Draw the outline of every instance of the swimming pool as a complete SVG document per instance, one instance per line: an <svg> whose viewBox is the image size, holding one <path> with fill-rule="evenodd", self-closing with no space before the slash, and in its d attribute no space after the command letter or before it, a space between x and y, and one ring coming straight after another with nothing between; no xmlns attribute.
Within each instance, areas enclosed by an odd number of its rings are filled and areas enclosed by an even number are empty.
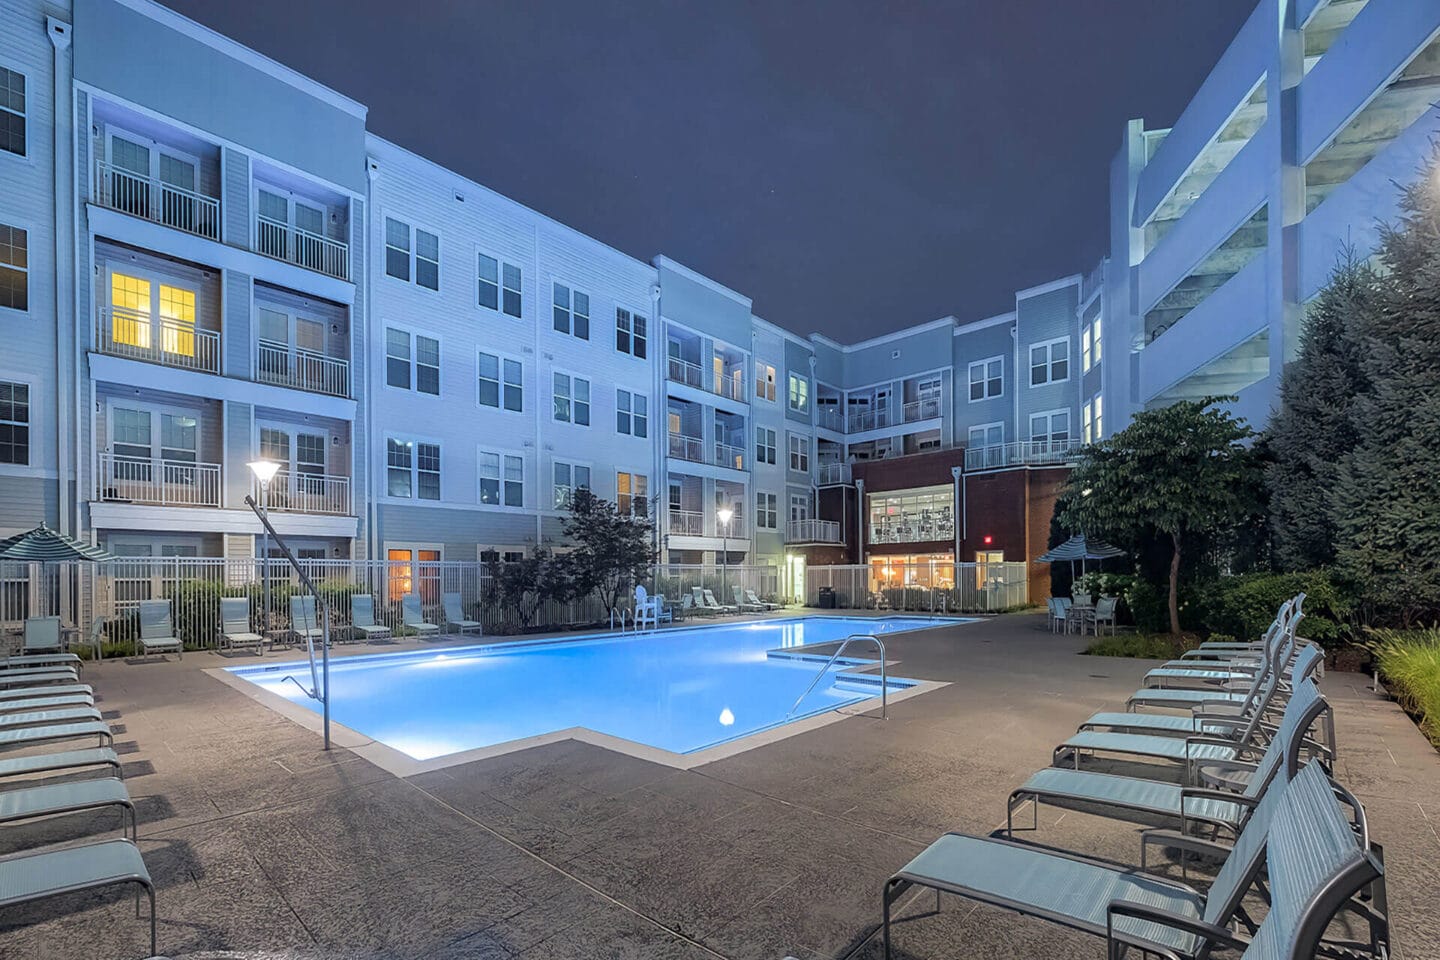
<svg viewBox="0 0 1440 960"><path fill-rule="evenodd" d="M810 617L676 629L638 635L598 635L563 641L525 641L340 658L331 660L331 719L418 761L574 728L582 728L678 754L691 753L810 716L879 697L879 678L845 673L875 657L873 645L853 645L791 715L791 707L820 669L824 656L792 648L835 640L859 632L882 635L965 622L959 618L894 617L884 618ZM287 675L308 685L308 668L303 662L232 667L225 672L311 711L320 710ZM916 681L889 677L890 695L914 685Z"/></svg>

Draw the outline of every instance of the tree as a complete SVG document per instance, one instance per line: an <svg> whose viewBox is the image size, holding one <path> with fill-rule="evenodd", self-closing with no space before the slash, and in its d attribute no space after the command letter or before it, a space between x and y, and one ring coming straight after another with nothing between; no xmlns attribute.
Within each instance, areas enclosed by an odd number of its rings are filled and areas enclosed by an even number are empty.
<svg viewBox="0 0 1440 960"><path fill-rule="evenodd" d="M1133 547L1143 543L1153 530L1170 541L1168 612L1172 634L1181 632L1178 598L1182 551L1190 534L1237 528L1257 513L1263 484L1257 456L1247 443L1254 431L1227 411L1211 408L1226 398L1208 398L1198 401L1185 401L1137 414L1125 429L1086 450L1059 500L1064 527Z"/></svg>
<svg viewBox="0 0 1440 960"><path fill-rule="evenodd" d="M614 504L596 496L586 487L575 489L571 499L569 515L564 520L563 533L574 549L566 556L572 570L573 585L578 596L595 592L609 613L613 612L621 597L637 583L647 578L656 558L644 498L637 498L632 513L619 511Z"/></svg>
<svg viewBox="0 0 1440 960"><path fill-rule="evenodd" d="M1339 474L1360 440L1362 431L1354 416L1355 403L1368 388L1357 327L1379 306L1379 279L1369 265L1347 251L1306 313L1297 356L1284 370L1280 407L1266 431L1265 443L1274 460L1265 471L1270 500L1270 526L1274 561L1282 570L1301 571L1334 564L1337 550L1336 500Z"/></svg>
<svg viewBox="0 0 1440 960"><path fill-rule="evenodd" d="M507 562L493 561L489 564L489 585L487 602L513 612L522 630L530 628L541 604L548 600L563 601L572 597L574 588L568 565L546 549L536 547L520 560Z"/></svg>

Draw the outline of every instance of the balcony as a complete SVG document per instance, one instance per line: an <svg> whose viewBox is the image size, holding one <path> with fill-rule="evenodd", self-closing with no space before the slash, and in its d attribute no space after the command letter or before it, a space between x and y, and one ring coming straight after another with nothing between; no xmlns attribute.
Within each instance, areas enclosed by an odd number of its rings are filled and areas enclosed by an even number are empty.
<svg viewBox="0 0 1440 960"><path fill-rule="evenodd" d="M842 542L839 522L834 521L813 519L789 521L786 528L786 542L791 544L810 543L838 544Z"/></svg>
<svg viewBox="0 0 1440 960"><path fill-rule="evenodd" d="M907 423L937 418L941 415L941 404L939 398L927 398L905 403L902 408L902 422Z"/></svg>
<svg viewBox="0 0 1440 960"><path fill-rule="evenodd" d="M845 416L841 407L835 404L819 404L817 407L816 422L819 427L843 433L846 429Z"/></svg>
<svg viewBox="0 0 1440 960"><path fill-rule="evenodd" d="M817 484L823 486L847 485L852 481L852 475L851 464L847 462L822 462L817 465Z"/></svg>
<svg viewBox="0 0 1440 960"><path fill-rule="evenodd" d="M714 465L739 470L744 470L745 448L724 443L718 441L714 446Z"/></svg>
<svg viewBox="0 0 1440 960"><path fill-rule="evenodd" d="M169 184L158 178L137 174L104 161L97 161L92 193L92 201L102 206L212 240L219 240L220 204L218 199Z"/></svg>
<svg viewBox="0 0 1440 960"><path fill-rule="evenodd" d="M277 472L262 494L258 480L254 481L255 500L268 510L279 512L312 514L351 515L351 485L348 477L306 473L292 474L288 469Z"/></svg>
<svg viewBox="0 0 1440 960"><path fill-rule="evenodd" d="M258 345L256 379L260 382L339 397L349 397L349 360L331 357L276 341L260 339Z"/></svg>
<svg viewBox="0 0 1440 960"><path fill-rule="evenodd" d="M667 377L670 381L697 388L703 389L703 369L697 364L672 356L668 358Z"/></svg>
<svg viewBox="0 0 1440 960"><path fill-rule="evenodd" d="M1066 440L1042 440L1020 441L967 448L965 452L965 469L969 471L1014 466L1056 465L1074 461L1084 444L1076 439Z"/></svg>
<svg viewBox="0 0 1440 960"><path fill-rule="evenodd" d="M118 308L99 311L96 346L100 353L185 369L215 374L219 372L220 336L217 332L200 329L193 324L156 316L150 313Z"/></svg>
<svg viewBox="0 0 1440 960"><path fill-rule="evenodd" d="M256 250L261 254L315 271L340 280L349 280L349 255L348 244L257 214L256 219Z"/></svg>
<svg viewBox="0 0 1440 960"><path fill-rule="evenodd" d="M700 438L672 432L669 436L669 457L699 463L705 462L704 453L704 441Z"/></svg>
<svg viewBox="0 0 1440 960"><path fill-rule="evenodd" d="M96 496L99 501L167 506L198 507L220 507L221 468L218 464L116 455L102 452L98 458L98 480Z"/></svg>
<svg viewBox="0 0 1440 960"><path fill-rule="evenodd" d="M693 536L703 536L705 526L703 512L670 509L669 514L669 532L676 535Z"/></svg>
<svg viewBox="0 0 1440 960"><path fill-rule="evenodd" d="M712 385L712 392L728 399L738 402L745 402L744 381L743 374L738 369L723 375L718 375Z"/></svg>
<svg viewBox="0 0 1440 960"><path fill-rule="evenodd" d="M891 426L894 420L888 406L878 406L871 409L856 405L846 419L847 433L858 433Z"/></svg>

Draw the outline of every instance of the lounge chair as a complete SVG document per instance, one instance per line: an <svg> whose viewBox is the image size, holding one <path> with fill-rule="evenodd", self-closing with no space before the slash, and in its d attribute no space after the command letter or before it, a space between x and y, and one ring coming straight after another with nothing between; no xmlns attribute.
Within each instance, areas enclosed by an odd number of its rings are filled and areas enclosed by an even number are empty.
<svg viewBox="0 0 1440 960"><path fill-rule="evenodd" d="M102 747L48 754L35 754L0 760L0 778L77 770L97 766L107 766L112 768L114 777L122 777L121 765L117 755L113 749Z"/></svg>
<svg viewBox="0 0 1440 960"><path fill-rule="evenodd" d="M131 839L135 839L138 834L138 824L133 803L121 779L108 777L84 780L76 780L21 788L0 792L0 823L12 822L116 806L121 808L123 833L128 813Z"/></svg>
<svg viewBox="0 0 1440 960"><path fill-rule="evenodd" d="M694 586L686 597L687 603L686 608L695 610L698 614L711 615L715 615L718 611L711 608L706 605L703 588Z"/></svg>
<svg viewBox="0 0 1440 960"><path fill-rule="evenodd" d="M77 669L69 666L22 668L0 672L0 688L21 688L51 684L75 684L78 680Z"/></svg>
<svg viewBox="0 0 1440 960"><path fill-rule="evenodd" d="M141 652L147 656L153 653L163 654L174 651L183 660L183 643L176 633L173 622L171 600L143 600L139 605L140 627L138 641Z"/></svg>
<svg viewBox="0 0 1440 960"><path fill-rule="evenodd" d="M324 630L319 621L317 614L315 596L307 595L291 596L289 601L291 621L290 632L300 644L324 641Z"/></svg>
<svg viewBox="0 0 1440 960"><path fill-rule="evenodd" d="M350 601L351 605L352 631L367 641L383 640L392 637L392 632L388 626L376 622L374 614L374 605L373 596L368 594L351 595Z"/></svg>
<svg viewBox="0 0 1440 960"><path fill-rule="evenodd" d="M233 649L240 647L255 647L257 654L263 654L265 638L251 629L250 603L247 597L228 597L220 599L220 615L221 619L220 640L222 647Z"/></svg>
<svg viewBox="0 0 1440 960"><path fill-rule="evenodd" d="M135 883L142 887L149 898L151 955L158 953L154 886L137 846L132 841L120 839L16 856L0 859L0 908L14 906L66 894L120 884Z"/></svg>
<svg viewBox="0 0 1440 960"><path fill-rule="evenodd" d="M751 590L746 590L745 595L748 601L752 604L760 607L767 612L770 611L781 609L781 604L763 600L757 597L755 591Z"/></svg>
<svg viewBox="0 0 1440 960"><path fill-rule="evenodd" d="M79 722L96 722L102 719L101 714L93 707L78 706L10 714L0 714L0 729L23 727L45 726Z"/></svg>
<svg viewBox="0 0 1440 960"><path fill-rule="evenodd" d="M23 625L23 638L21 654L27 654L57 653L63 650L60 618L56 616L26 618Z"/></svg>
<svg viewBox="0 0 1440 960"><path fill-rule="evenodd" d="M0 729L0 748L25 747L51 742L92 736L97 737L100 746L113 746L114 735L108 724L102 721L26 727L20 728Z"/></svg>
<svg viewBox="0 0 1440 960"><path fill-rule="evenodd" d="M0 700L0 717L11 714L71 707L93 706L94 700L93 695L80 693L55 696L41 696L10 700Z"/></svg>
<svg viewBox="0 0 1440 960"><path fill-rule="evenodd" d="M66 652L59 653L18 655L9 657L0 662L0 671L23 669L70 667L78 671L83 669L84 662L77 654Z"/></svg>
<svg viewBox="0 0 1440 960"><path fill-rule="evenodd" d="M457 632L463 635L471 631L478 633L483 633L483 624L479 621L469 619L464 616L460 594L451 592L442 594L442 606L447 628L456 628Z"/></svg>
<svg viewBox="0 0 1440 960"><path fill-rule="evenodd" d="M712 591L708 589L703 589L703 595L704 605L709 609L718 614L732 614L738 612L738 608L731 605L720 604Z"/></svg>
<svg viewBox="0 0 1440 960"><path fill-rule="evenodd" d="M20 685L0 690L0 709L4 709L4 702L39 697L52 697L83 694L93 698L93 689L90 685L75 683L62 685L42 685L28 686Z"/></svg>
<svg viewBox="0 0 1440 960"><path fill-rule="evenodd" d="M738 585L732 587L732 594L736 608L744 612L764 612L766 608L763 604L749 602L745 598L742 588Z"/></svg>
<svg viewBox="0 0 1440 960"><path fill-rule="evenodd" d="M418 634L422 637L437 635L440 631L439 626L429 622L424 619L420 598L416 594L410 593L402 596L402 622L404 627Z"/></svg>

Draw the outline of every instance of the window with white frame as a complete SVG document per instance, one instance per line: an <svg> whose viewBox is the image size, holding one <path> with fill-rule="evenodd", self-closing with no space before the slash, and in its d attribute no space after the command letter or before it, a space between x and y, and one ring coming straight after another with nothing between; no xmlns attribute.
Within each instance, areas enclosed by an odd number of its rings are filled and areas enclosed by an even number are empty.
<svg viewBox="0 0 1440 960"><path fill-rule="evenodd" d="M25 229L0 223L0 307L23 311L28 310L28 234Z"/></svg>
<svg viewBox="0 0 1440 960"><path fill-rule="evenodd" d="M1030 360L1030 386L1036 386L1068 380L1069 348L1068 338L1061 338L1049 342L1031 345L1029 352Z"/></svg>
<svg viewBox="0 0 1440 960"><path fill-rule="evenodd" d="M386 275L405 281L413 279L416 284L432 290L439 290L439 238L437 234L410 225L395 218L385 217L385 253Z"/></svg>
<svg viewBox="0 0 1440 960"><path fill-rule="evenodd" d="M440 445L431 443L416 443L417 494L419 499L441 500L441 478Z"/></svg>
<svg viewBox="0 0 1440 960"><path fill-rule="evenodd" d="M643 394L617 389L617 410L616 417L618 433L643 438L648 437L648 397Z"/></svg>
<svg viewBox="0 0 1440 960"><path fill-rule="evenodd" d="M756 527L762 529L778 529L777 494L757 492L756 499Z"/></svg>
<svg viewBox="0 0 1440 960"><path fill-rule="evenodd" d="M1051 444L1064 444L1070 440L1070 430L1069 411L1061 410L1034 414L1030 418L1030 438L1032 442L1041 442Z"/></svg>
<svg viewBox="0 0 1440 960"><path fill-rule="evenodd" d="M773 429L761 427L756 427L756 457L757 463L763 463L773 465L777 463L777 432Z"/></svg>
<svg viewBox="0 0 1440 960"><path fill-rule="evenodd" d="M789 470L808 474L810 447L809 438L792 433L788 437L789 459Z"/></svg>
<svg viewBox="0 0 1440 960"><path fill-rule="evenodd" d="M810 511L809 496L791 493L789 497L790 506L789 517L790 522L802 522L808 520Z"/></svg>
<svg viewBox="0 0 1440 960"><path fill-rule="evenodd" d="M1100 362L1102 358L1101 333L1101 317L1097 316L1094 320L1082 326L1081 336L1082 364L1082 372L1087 372Z"/></svg>
<svg viewBox="0 0 1440 960"><path fill-rule="evenodd" d="M1103 437L1103 416L1102 409L1103 399L1101 394L1097 393L1082 406L1082 441L1087 444L1099 442Z"/></svg>
<svg viewBox="0 0 1440 960"><path fill-rule="evenodd" d="M776 398L777 374L776 368L772 365L757 361L756 368L756 394L758 398L774 402Z"/></svg>
<svg viewBox="0 0 1440 960"><path fill-rule="evenodd" d="M616 505L617 513L636 517L647 517L648 479L645 475L625 472L617 472L616 495Z"/></svg>
<svg viewBox="0 0 1440 960"><path fill-rule="evenodd" d="M477 299L480 306L499 311L514 318L521 318L523 311L523 273L520 267L479 252L477 256Z"/></svg>
<svg viewBox="0 0 1440 960"><path fill-rule="evenodd" d="M590 300L587 294L556 282L553 286L553 329L557 332L585 340L590 340Z"/></svg>
<svg viewBox="0 0 1440 960"><path fill-rule="evenodd" d="M571 505L575 490L582 488L590 488L591 480L591 470L589 466L555 460L552 465L552 479L553 501L554 509L567 509Z"/></svg>
<svg viewBox="0 0 1440 960"><path fill-rule="evenodd" d="M27 95L25 75L0 66L0 150L23 157L27 155L26 100Z"/></svg>
<svg viewBox="0 0 1440 960"><path fill-rule="evenodd" d="M387 437L387 494L392 497L440 500L440 448L438 444L419 442Z"/></svg>
<svg viewBox="0 0 1440 960"><path fill-rule="evenodd" d="M590 425L590 380L556 372L553 376L553 416L556 421L572 423L576 425L585 426Z"/></svg>
<svg viewBox="0 0 1440 960"><path fill-rule="evenodd" d="M478 356L478 400L481 405L520 413L523 409L523 367L520 361L481 351Z"/></svg>
<svg viewBox="0 0 1440 960"><path fill-rule="evenodd" d="M648 319L643 315L618 307L616 313L616 351L641 359L648 357Z"/></svg>
<svg viewBox="0 0 1440 960"><path fill-rule="evenodd" d="M997 398L1003 396L1003 357L995 357L970 363L968 367L969 400L973 402Z"/></svg>
<svg viewBox="0 0 1440 960"><path fill-rule="evenodd" d="M481 450L478 455L477 470L479 481L479 499L481 504L521 508L524 504L524 459L520 456L498 452Z"/></svg>
<svg viewBox="0 0 1440 960"><path fill-rule="evenodd" d="M419 392L436 396L440 395L440 344L437 339L418 334L412 336L408 332L394 328L386 328L386 382L388 386L404 389L413 389Z"/></svg>
<svg viewBox="0 0 1440 960"><path fill-rule="evenodd" d="M28 465L30 461L30 401L29 386L23 383L0 381L0 464Z"/></svg>
<svg viewBox="0 0 1440 960"><path fill-rule="evenodd" d="M794 411L803 413L809 411L809 379L790 372L788 379L789 408Z"/></svg>

